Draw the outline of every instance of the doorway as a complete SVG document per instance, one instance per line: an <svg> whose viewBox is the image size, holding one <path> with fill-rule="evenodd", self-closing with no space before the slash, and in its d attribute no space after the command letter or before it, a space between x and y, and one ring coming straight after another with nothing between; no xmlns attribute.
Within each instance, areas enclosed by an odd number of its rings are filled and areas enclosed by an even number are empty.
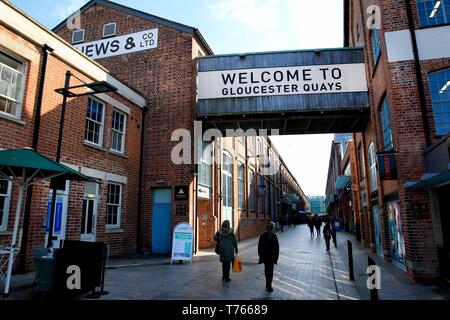
<svg viewBox="0 0 450 320"><path fill-rule="evenodd" d="M57 194L56 201L54 218L53 223L53 238L54 236L53 244L53 248L60 248L60 240L65 240L66 230L67 213L70 182L67 180L64 186L64 190L57 190ZM48 239L50 217L52 202L52 192L53 192L52 188L49 192L49 197L47 211L46 227L45 246L47 245Z"/></svg>
<svg viewBox="0 0 450 320"><path fill-rule="evenodd" d="M399 201L394 201L387 203L387 207L389 220L390 244L393 263L404 269L406 266L406 259L404 239L403 233L402 220L400 210Z"/></svg>
<svg viewBox="0 0 450 320"><path fill-rule="evenodd" d="M223 205L222 216L222 222L226 220L230 221L230 227L233 228L233 161L231 155L227 153L223 153L223 175L222 179L223 185L223 202L222 207Z"/></svg>
<svg viewBox="0 0 450 320"><path fill-rule="evenodd" d="M94 242L96 241L96 232L97 218L98 202L99 186L97 183L87 182L86 181L83 199L83 205L81 226L81 234L80 239L81 241Z"/></svg>
<svg viewBox="0 0 450 320"><path fill-rule="evenodd" d="M448 200L448 196L450 193L450 185L448 185L438 189L439 208L441 224L443 242L441 246L438 246L438 257L440 269L440 276L448 281L450 281L450 222L450 201Z"/></svg>
<svg viewBox="0 0 450 320"><path fill-rule="evenodd" d="M153 191L153 212L152 235L152 254L170 254L171 250L171 228L172 206L172 189L157 189Z"/></svg>
<svg viewBox="0 0 450 320"><path fill-rule="evenodd" d="M381 224L380 211L378 205L373 205L372 208L374 227L374 231L375 243L376 253L381 256L384 256L382 239Z"/></svg>

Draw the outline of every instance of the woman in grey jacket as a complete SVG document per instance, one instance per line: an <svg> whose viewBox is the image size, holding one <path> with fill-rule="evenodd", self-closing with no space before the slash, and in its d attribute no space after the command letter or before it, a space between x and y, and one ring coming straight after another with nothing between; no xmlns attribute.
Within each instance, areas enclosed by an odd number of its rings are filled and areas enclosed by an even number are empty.
<svg viewBox="0 0 450 320"><path fill-rule="evenodd" d="M230 273L231 265L234 261L235 253L238 254L238 248L236 238L233 230L230 226L230 222L227 220L223 221L221 229L214 235L214 240L218 242L218 252L217 252L220 256L220 261L222 264L222 270L223 272L222 281L228 282L231 281L230 277Z"/></svg>

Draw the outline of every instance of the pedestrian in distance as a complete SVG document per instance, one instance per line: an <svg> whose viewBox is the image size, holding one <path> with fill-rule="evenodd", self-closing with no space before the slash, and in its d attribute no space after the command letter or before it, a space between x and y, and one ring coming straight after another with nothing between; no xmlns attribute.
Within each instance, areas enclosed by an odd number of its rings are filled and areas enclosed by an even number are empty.
<svg viewBox="0 0 450 320"><path fill-rule="evenodd" d="M230 221L226 220L222 223L221 230L217 231L213 239L218 242L217 246L218 250L215 252L220 255L220 261L222 264L222 270L223 274L222 277L222 281L228 282L231 281L230 274L231 266L233 262L235 257L238 253L237 241L233 230L230 226Z"/></svg>
<svg viewBox="0 0 450 320"><path fill-rule="evenodd" d="M335 216L330 214L331 232L332 232L331 234L333 241L335 247L337 247L337 239L336 222L336 218Z"/></svg>
<svg viewBox="0 0 450 320"><path fill-rule="evenodd" d="M316 230L317 236L318 237L322 236L321 235L321 231L322 221L318 215L319 214L315 214L314 217L314 225Z"/></svg>
<svg viewBox="0 0 450 320"><path fill-rule="evenodd" d="M313 218L311 214L309 214L307 218L307 224L310 230L310 233L312 239L314 236L314 223Z"/></svg>
<svg viewBox="0 0 450 320"><path fill-rule="evenodd" d="M273 291L272 285L274 266L277 262L279 257L279 244L278 239L275 233L275 223L269 221L266 228L266 232L261 235L259 239L258 250L259 260L259 264L264 264L265 270L266 285L266 289L269 293Z"/></svg>
<svg viewBox="0 0 450 320"><path fill-rule="evenodd" d="M327 216L325 220L325 224L323 230L323 235L325 240L326 246L326 251L330 251L330 242L332 235L332 229L331 225L330 218Z"/></svg>

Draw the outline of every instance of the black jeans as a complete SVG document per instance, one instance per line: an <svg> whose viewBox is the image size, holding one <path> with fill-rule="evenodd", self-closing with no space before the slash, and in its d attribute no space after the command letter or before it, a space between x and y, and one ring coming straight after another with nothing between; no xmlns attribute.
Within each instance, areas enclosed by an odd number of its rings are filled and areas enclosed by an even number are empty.
<svg viewBox="0 0 450 320"><path fill-rule="evenodd" d="M330 236L325 236L324 239L325 237L326 246L327 250L330 250L330 240L331 240Z"/></svg>
<svg viewBox="0 0 450 320"><path fill-rule="evenodd" d="M332 230L332 231L331 233L334 245L337 247L336 231L337 230Z"/></svg>
<svg viewBox="0 0 450 320"><path fill-rule="evenodd" d="M223 277L224 279L228 279L230 278L230 274L231 266L232 262L228 261L229 262L223 262L222 265Z"/></svg>
<svg viewBox="0 0 450 320"><path fill-rule="evenodd" d="M271 288L272 286L273 275L274 267L274 263L268 262L264 262L265 269L266 287L267 288Z"/></svg>

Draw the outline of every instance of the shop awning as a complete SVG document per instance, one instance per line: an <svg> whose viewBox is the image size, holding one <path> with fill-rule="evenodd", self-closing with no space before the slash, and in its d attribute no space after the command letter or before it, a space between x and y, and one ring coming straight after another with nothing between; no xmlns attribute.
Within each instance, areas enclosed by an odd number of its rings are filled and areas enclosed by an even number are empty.
<svg viewBox="0 0 450 320"><path fill-rule="evenodd" d="M336 189L345 189L349 183L351 179L351 176L343 175L337 178L335 185Z"/></svg>
<svg viewBox="0 0 450 320"><path fill-rule="evenodd" d="M450 183L450 168L449 170L439 173L428 173L423 175L421 181L417 182L406 182L405 185L406 188L416 190L424 190L429 189L436 188L444 184Z"/></svg>

